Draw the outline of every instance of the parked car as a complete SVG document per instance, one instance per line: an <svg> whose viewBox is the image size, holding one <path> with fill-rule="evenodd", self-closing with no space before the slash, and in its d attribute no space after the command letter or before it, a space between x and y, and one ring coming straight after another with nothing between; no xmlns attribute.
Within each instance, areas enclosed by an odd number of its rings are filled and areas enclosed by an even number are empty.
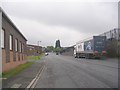
<svg viewBox="0 0 120 90"><path fill-rule="evenodd" d="M57 51L56 55L59 55Z"/></svg>
<svg viewBox="0 0 120 90"><path fill-rule="evenodd" d="M46 56L49 54L46 52L45 55Z"/></svg>

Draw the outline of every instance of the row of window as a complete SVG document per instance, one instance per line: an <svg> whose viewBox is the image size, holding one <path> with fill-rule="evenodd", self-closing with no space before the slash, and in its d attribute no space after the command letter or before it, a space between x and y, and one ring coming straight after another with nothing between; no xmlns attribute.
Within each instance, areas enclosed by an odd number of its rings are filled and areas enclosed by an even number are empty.
<svg viewBox="0 0 120 90"><path fill-rule="evenodd" d="M106 32L102 34L99 35L102 36L106 36L107 39L116 38L114 39L119 39L120 36L119 31L120 33L120 29L114 29L112 30L108 31L110 32Z"/></svg>
<svg viewBox="0 0 120 90"><path fill-rule="evenodd" d="M17 53L19 47L19 52L23 52L24 48L24 43L23 45L20 41L19 43L17 37L15 40L15 50ZM2 28L1 33L1 48L5 48L5 32ZM12 50L13 50L13 35L9 35L9 49ZM18 46L18 44L19 44L19 45Z"/></svg>

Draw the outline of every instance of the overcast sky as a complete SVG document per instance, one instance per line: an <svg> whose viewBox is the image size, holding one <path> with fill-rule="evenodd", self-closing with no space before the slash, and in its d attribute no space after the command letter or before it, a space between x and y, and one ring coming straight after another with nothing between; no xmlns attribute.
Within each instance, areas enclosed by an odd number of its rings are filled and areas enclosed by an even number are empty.
<svg viewBox="0 0 120 90"><path fill-rule="evenodd" d="M42 46L55 45L55 42L58 38L61 42L61 46L70 46L75 44L76 42L89 37L105 32L117 27L118 21L118 3L116 2L89 2L67 1L67 0L59 2L55 1L42 1L32 2L36 0L34 0L30 2L25 1L27 2L22 1L20 2L16 2L19 0L12 0L12 2L8 2L8 0L4 0L2 3L2 7L3 9L13 22L23 34L27 39L29 44L37 44L37 41L41 41L41 43L40 43Z"/></svg>

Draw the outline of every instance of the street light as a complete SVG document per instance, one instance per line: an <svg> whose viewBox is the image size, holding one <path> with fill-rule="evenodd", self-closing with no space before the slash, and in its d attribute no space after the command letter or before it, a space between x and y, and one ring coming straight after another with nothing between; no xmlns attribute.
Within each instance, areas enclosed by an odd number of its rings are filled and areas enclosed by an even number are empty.
<svg viewBox="0 0 120 90"><path fill-rule="evenodd" d="M40 53L41 51L39 44L40 43L42 42L40 41L38 41L38 47L37 47L38 49L37 53Z"/></svg>

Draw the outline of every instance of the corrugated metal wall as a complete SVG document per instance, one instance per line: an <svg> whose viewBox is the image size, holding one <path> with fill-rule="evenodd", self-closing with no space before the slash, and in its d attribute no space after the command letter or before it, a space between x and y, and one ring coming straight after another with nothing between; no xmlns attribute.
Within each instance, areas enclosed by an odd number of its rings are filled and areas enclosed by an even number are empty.
<svg viewBox="0 0 120 90"><path fill-rule="evenodd" d="M120 40L120 29L119 28L115 28L115 29L109 31L99 35L102 36L106 36L107 39L107 43L106 48L108 53L108 57L118 57L119 56L119 52L118 54L119 50L118 52L119 48L118 44Z"/></svg>

